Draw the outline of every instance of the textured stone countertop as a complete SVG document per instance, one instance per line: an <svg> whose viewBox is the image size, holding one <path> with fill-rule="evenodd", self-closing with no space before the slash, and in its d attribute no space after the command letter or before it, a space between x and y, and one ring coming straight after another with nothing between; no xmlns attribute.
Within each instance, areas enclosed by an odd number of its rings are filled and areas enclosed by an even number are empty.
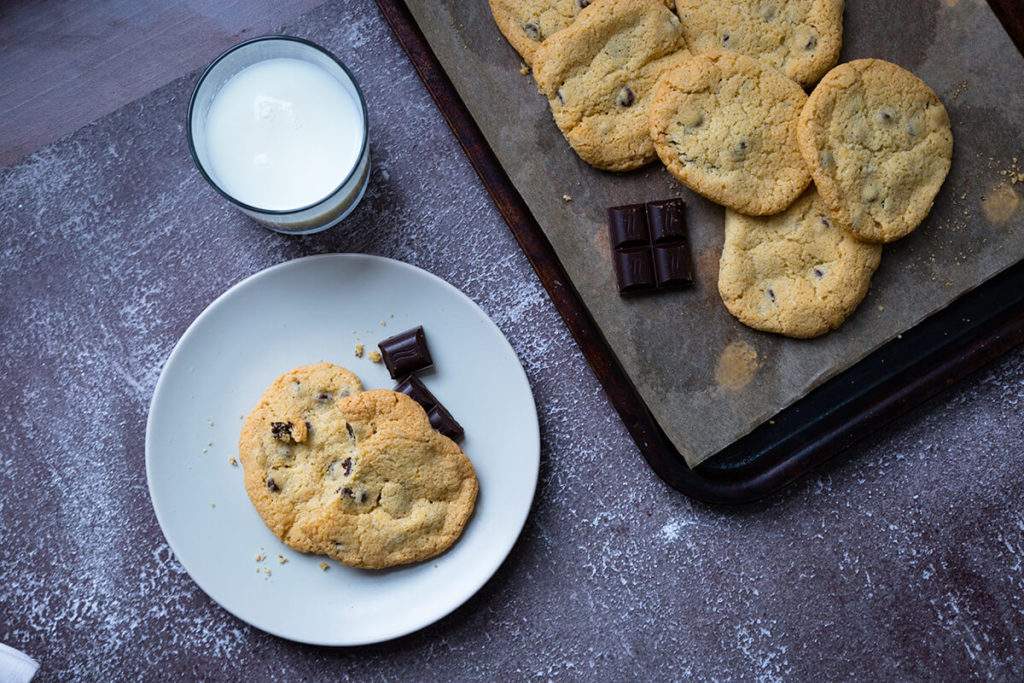
<svg viewBox="0 0 1024 683"><path fill-rule="evenodd" d="M0 171L0 579L0 640L41 660L40 680L234 680L422 679L663 680L911 679L1024 676L1024 349L1016 350L847 452L843 457L762 504L725 509L695 503L666 486L648 469L506 226L371 0L328 4L284 28L333 49L352 68L368 96L374 169L367 197L344 226L316 236L288 239L253 225L206 186L191 164L183 130L185 107L196 73L177 80ZM170 550L155 519L145 480L144 441L148 405L163 362L190 322L228 286L268 266L307 254L360 251L400 259L435 273L467 292L501 327L524 364L538 404L542 437L541 472L533 511L511 556L476 596L440 622L399 640L349 650L297 645L251 628L219 607L189 578Z"/></svg>

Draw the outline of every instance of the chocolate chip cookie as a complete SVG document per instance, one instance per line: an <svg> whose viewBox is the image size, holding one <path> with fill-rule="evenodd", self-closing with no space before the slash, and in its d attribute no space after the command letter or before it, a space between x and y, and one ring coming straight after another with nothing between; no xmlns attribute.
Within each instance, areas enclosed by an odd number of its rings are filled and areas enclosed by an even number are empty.
<svg viewBox="0 0 1024 683"><path fill-rule="evenodd" d="M648 95L659 75L688 56L678 17L658 0L598 0L581 11L570 26L546 39L534 55L534 74L541 92L547 97L556 122L570 144L583 160L600 169L622 171L640 167L656 157L648 131L647 116Z"/></svg>
<svg viewBox="0 0 1024 683"><path fill-rule="evenodd" d="M442 553L458 539L474 508L479 484L470 460L453 441L433 429L422 407L403 393L387 390L376 390L353 395L338 401L335 412L346 427L333 433L317 459L315 491L300 521L303 531L329 556L351 567L380 568L424 560Z"/></svg>
<svg viewBox="0 0 1024 683"><path fill-rule="evenodd" d="M779 72L743 55L721 52L687 58L661 76L653 91L649 108L650 134L658 155L673 175L690 188L715 202L747 215L767 215L784 211L809 185L810 176L799 150L796 137L797 119L808 97L800 86Z"/></svg>
<svg viewBox="0 0 1024 683"><path fill-rule="evenodd" d="M798 129L800 149L824 201L842 227L860 239L876 242L890 242L910 233L924 220L950 168L953 140L949 116L935 92L912 73L892 63L876 59L860 59L840 65L828 73L814 90L801 114Z"/></svg>
<svg viewBox="0 0 1024 683"><path fill-rule="evenodd" d="M813 186L784 213L768 217L751 217L726 210L725 239L719 269L719 292L727 309L744 324L756 329L799 338L815 337L836 328L854 311L868 291L871 277L880 263L882 245L860 242L838 226Z"/></svg>
<svg viewBox="0 0 1024 683"><path fill-rule="evenodd" d="M362 386L358 378L346 369L329 363L318 363L297 368L286 373L273 382L244 422L239 443L240 460L244 468L244 483L250 499L267 526L288 545L303 552L323 552L296 524L309 501L318 492L317 469L339 433L345 433L345 422L334 407L337 400L361 392Z"/></svg>
<svg viewBox="0 0 1024 683"><path fill-rule="evenodd" d="M580 11L591 3L587 0L490 0L490 8L495 21L504 36L523 58L527 65L532 65L534 54L544 40L549 36L571 24Z"/></svg>
<svg viewBox="0 0 1024 683"><path fill-rule="evenodd" d="M676 8L683 26L683 34L690 50L695 53L731 51L756 59L780 71L805 87L816 82L838 61L842 38L843 0L731 0L727 2L710 2L706 0L676 0Z"/></svg>

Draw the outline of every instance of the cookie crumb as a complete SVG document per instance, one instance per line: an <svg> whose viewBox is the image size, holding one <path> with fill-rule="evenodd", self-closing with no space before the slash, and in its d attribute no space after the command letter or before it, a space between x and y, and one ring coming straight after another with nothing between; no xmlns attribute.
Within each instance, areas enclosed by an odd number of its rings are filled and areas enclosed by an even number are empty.
<svg viewBox="0 0 1024 683"><path fill-rule="evenodd" d="M526 62L521 62L519 71L521 75L529 75L531 71L529 66L524 63Z"/></svg>
<svg viewBox="0 0 1024 683"><path fill-rule="evenodd" d="M329 569L329 565L325 562L321 561L319 564L319 568L320 567L322 571L326 571Z"/></svg>
<svg viewBox="0 0 1024 683"><path fill-rule="evenodd" d="M237 467L238 463L236 459L233 457L229 457L228 462L233 466Z"/></svg>
<svg viewBox="0 0 1024 683"><path fill-rule="evenodd" d="M213 441L208 441L207 444L208 447L213 445L212 442Z"/></svg>
<svg viewBox="0 0 1024 683"><path fill-rule="evenodd" d="M206 422L207 422L209 426L213 427L214 425L214 423L212 419L208 418L206 418Z"/></svg>
<svg viewBox="0 0 1024 683"><path fill-rule="evenodd" d="M571 196L567 194L563 194L561 199L565 202L569 202L573 201Z"/></svg>
<svg viewBox="0 0 1024 683"><path fill-rule="evenodd" d="M884 311L884 306L880 305L877 307L879 311Z"/></svg>
<svg viewBox="0 0 1024 683"><path fill-rule="evenodd" d="M279 564L284 564L288 562L288 559L284 556L280 554L279 553L278 560Z"/></svg>
<svg viewBox="0 0 1024 683"><path fill-rule="evenodd" d="M207 448L203 448L202 451L202 453L207 453L208 451L208 449Z"/></svg>
<svg viewBox="0 0 1024 683"><path fill-rule="evenodd" d="M382 359L381 355L379 351L374 350L369 353L368 357L370 361L376 363L380 363Z"/></svg>
<svg viewBox="0 0 1024 683"><path fill-rule="evenodd" d="M380 321L380 325L383 327L386 327L387 324L385 320L381 320L383 321Z"/></svg>
<svg viewBox="0 0 1024 683"><path fill-rule="evenodd" d="M360 358L363 356L364 346L363 344L356 344L354 352L355 357Z"/></svg>
<svg viewBox="0 0 1024 683"><path fill-rule="evenodd" d="M215 503L211 503L211 508L215 508Z"/></svg>
<svg viewBox="0 0 1024 683"><path fill-rule="evenodd" d="M273 574L272 573L271 571L268 567L264 567L263 570L266 576L269 577Z"/></svg>

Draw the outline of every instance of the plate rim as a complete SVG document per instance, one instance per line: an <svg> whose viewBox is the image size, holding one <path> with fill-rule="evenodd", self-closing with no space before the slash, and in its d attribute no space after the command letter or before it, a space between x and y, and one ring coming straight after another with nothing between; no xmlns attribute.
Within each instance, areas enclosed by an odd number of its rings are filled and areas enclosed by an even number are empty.
<svg viewBox="0 0 1024 683"><path fill-rule="evenodd" d="M290 641L319 646L350 647L386 642L418 631L440 621L468 602L493 577L508 558L521 535L532 510L539 479L541 450L540 427L533 390L521 360L504 333L481 306L461 290L444 279L423 268L390 257L354 252L336 252L298 257L266 267L239 280L208 303L180 336L163 362L150 401L147 416L144 448L147 490L159 528L166 543L191 580L215 603L230 614L252 627ZM507 547L503 547L499 561L492 567L481 573L480 578L466 590L461 591L452 602L420 623L396 628L372 638L338 639L313 639L296 637L276 628L257 625L226 605L197 578L189 564L182 557L166 530L166 512L162 513L158 504L153 471L156 446L153 442L154 410L166 381L167 369L204 319L212 317L243 288L255 281L271 277L280 271L301 267L312 262L327 260L350 260L374 262L411 271L434 281L473 307L496 332L516 363L516 377L522 380L530 403L530 413L534 418L530 423L535 437L528 440L535 445L528 462L534 467L534 476L529 478L530 490L524 514L514 523L515 533L508 536Z"/></svg>

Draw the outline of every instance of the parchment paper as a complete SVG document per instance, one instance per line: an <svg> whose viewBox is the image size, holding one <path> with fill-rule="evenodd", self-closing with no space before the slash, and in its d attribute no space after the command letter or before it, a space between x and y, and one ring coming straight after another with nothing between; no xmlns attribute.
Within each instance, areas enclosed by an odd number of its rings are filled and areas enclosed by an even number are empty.
<svg viewBox="0 0 1024 683"><path fill-rule="evenodd" d="M935 89L950 113L954 135L953 166L929 217L911 236L886 247L869 296L842 328L812 341L793 340L748 329L727 313L717 292L718 262L723 239L723 209L680 186L657 162L631 174L597 172L579 160L564 141L531 77L520 72L521 60L496 29L485 0L406 0L417 21L485 136L547 235L577 289L655 417L691 467L728 445L797 399L972 288L1024 257L1024 201L1020 168L1024 161L1024 61L984 0L847 0L841 61L864 57L884 58L909 69ZM608 244L605 211L608 206L673 197L685 197L698 282L694 289L623 300L617 293Z"/></svg>

